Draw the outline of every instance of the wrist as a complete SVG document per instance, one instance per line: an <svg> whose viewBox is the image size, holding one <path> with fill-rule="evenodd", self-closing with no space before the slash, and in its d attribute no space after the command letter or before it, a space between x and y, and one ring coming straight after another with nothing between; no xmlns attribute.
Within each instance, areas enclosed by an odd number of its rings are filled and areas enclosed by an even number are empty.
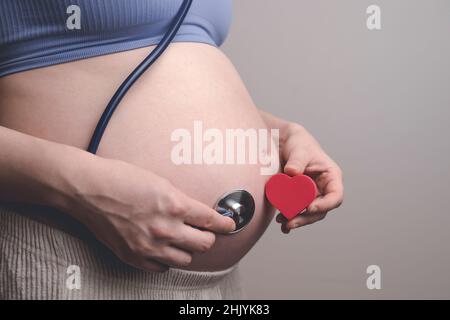
<svg viewBox="0 0 450 320"><path fill-rule="evenodd" d="M69 214L72 214L74 208L77 204L77 196L86 183L86 177L93 176L94 169L101 158L95 156L83 150L66 145L62 145L57 149L58 155L52 154L57 150L49 150L45 153L43 161L54 165L53 169L47 171L50 173L45 181L44 193L42 197L44 202L49 205Z"/></svg>

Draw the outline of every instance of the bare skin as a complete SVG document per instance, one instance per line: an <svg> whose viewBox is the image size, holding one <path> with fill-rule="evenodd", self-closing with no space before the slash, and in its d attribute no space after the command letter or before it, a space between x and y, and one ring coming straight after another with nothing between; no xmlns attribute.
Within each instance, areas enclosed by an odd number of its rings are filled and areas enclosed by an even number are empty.
<svg viewBox="0 0 450 320"><path fill-rule="evenodd" d="M219 270L232 266L247 253L263 233L272 219L274 212L264 200L264 185L268 177L261 176L257 165L213 165L177 166L169 159L173 144L169 139L172 131L179 128L191 130L193 121L200 120L209 128L281 128L282 162L288 164L285 169L293 174L309 170L317 178L322 194L308 209L308 214L289 222L279 219L284 231L320 220L332 209L342 202L341 171L302 127L258 111L230 61L217 49L203 44L177 43L172 45L158 62L133 87L115 114L104 136L96 157L85 151L96 123L112 94L122 81L152 48L146 48L73 62L17 74L0 79L0 176L0 200L38 203L53 206L81 221L123 261L139 268L154 271L164 271L169 266L195 270ZM247 228L235 235L223 235L234 228L233 220L220 216L211 209L218 197L229 190L242 188L251 191L256 201L255 218Z"/></svg>

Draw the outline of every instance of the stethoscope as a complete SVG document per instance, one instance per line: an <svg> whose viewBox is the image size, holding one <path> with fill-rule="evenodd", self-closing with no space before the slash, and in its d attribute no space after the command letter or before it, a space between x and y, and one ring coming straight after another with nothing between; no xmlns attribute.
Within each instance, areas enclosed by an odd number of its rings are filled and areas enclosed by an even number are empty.
<svg viewBox="0 0 450 320"><path fill-rule="evenodd" d="M96 154L99 145L106 128L114 112L125 95L131 87L138 79L162 54L167 48L174 38L185 19L193 0L184 0L179 10L171 23L167 32L156 47L138 66L126 79L117 90L105 109L96 127L92 137L87 151ZM255 209L255 203L251 194L245 190L234 190L221 196L217 201L214 208L217 212L225 216L231 217L235 221L236 229L230 233L235 233L241 231L249 224L253 217Z"/></svg>

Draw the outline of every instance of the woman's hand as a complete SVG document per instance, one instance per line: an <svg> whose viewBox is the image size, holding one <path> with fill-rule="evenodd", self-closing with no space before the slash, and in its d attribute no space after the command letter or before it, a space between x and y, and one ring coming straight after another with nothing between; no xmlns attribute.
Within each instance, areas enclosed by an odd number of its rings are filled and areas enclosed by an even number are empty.
<svg viewBox="0 0 450 320"><path fill-rule="evenodd" d="M214 232L227 233L235 229L235 222L230 218L224 217L211 208L187 196L170 184L167 180L148 171L121 161L101 158L80 149L30 136L0 126L0 190L0 201L34 203L55 207L77 219L89 228L97 238L112 250L122 261L139 268L152 271L164 271L168 266L183 267L191 262L193 252L203 252L211 248L215 240Z"/></svg>
<svg viewBox="0 0 450 320"><path fill-rule="evenodd" d="M275 220L282 224L281 229L284 233L288 233L293 229L314 223L324 219L328 212L340 206L343 200L344 189L343 185L342 172L338 165L324 152L317 141L300 125L282 120L262 111L263 118L270 127L280 128L280 151L282 163L285 163L283 172L291 176L301 174L305 174L313 178L316 183L318 190L318 196L303 213L288 221L283 215L279 214Z"/></svg>
<svg viewBox="0 0 450 320"><path fill-rule="evenodd" d="M151 271L165 271L169 266L182 267L190 264L193 252L204 252L211 248L215 240L214 232L225 233L235 230L234 220L224 217L211 208L187 196L173 186L166 180L150 172L121 161L93 157L85 176L79 177L68 177L70 199L63 210L76 217L92 231L98 239L108 247L123 261L138 268Z"/></svg>

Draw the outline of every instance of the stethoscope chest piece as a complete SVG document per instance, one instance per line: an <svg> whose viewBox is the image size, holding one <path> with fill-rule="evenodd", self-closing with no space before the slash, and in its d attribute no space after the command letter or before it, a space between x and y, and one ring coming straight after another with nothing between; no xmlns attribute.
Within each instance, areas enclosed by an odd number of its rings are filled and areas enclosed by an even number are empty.
<svg viewBox="0 0 450 320"><path fill-rule="evenodd" d="M215 210L221 214L230 217L235 221L236 227L235 231L230 233L235 233L240 231L249 224L253 217L255 209L255 202L252 196L248 191L244 190L235 190L230 192L223 195L217 202L215 206Z"/></svg>

